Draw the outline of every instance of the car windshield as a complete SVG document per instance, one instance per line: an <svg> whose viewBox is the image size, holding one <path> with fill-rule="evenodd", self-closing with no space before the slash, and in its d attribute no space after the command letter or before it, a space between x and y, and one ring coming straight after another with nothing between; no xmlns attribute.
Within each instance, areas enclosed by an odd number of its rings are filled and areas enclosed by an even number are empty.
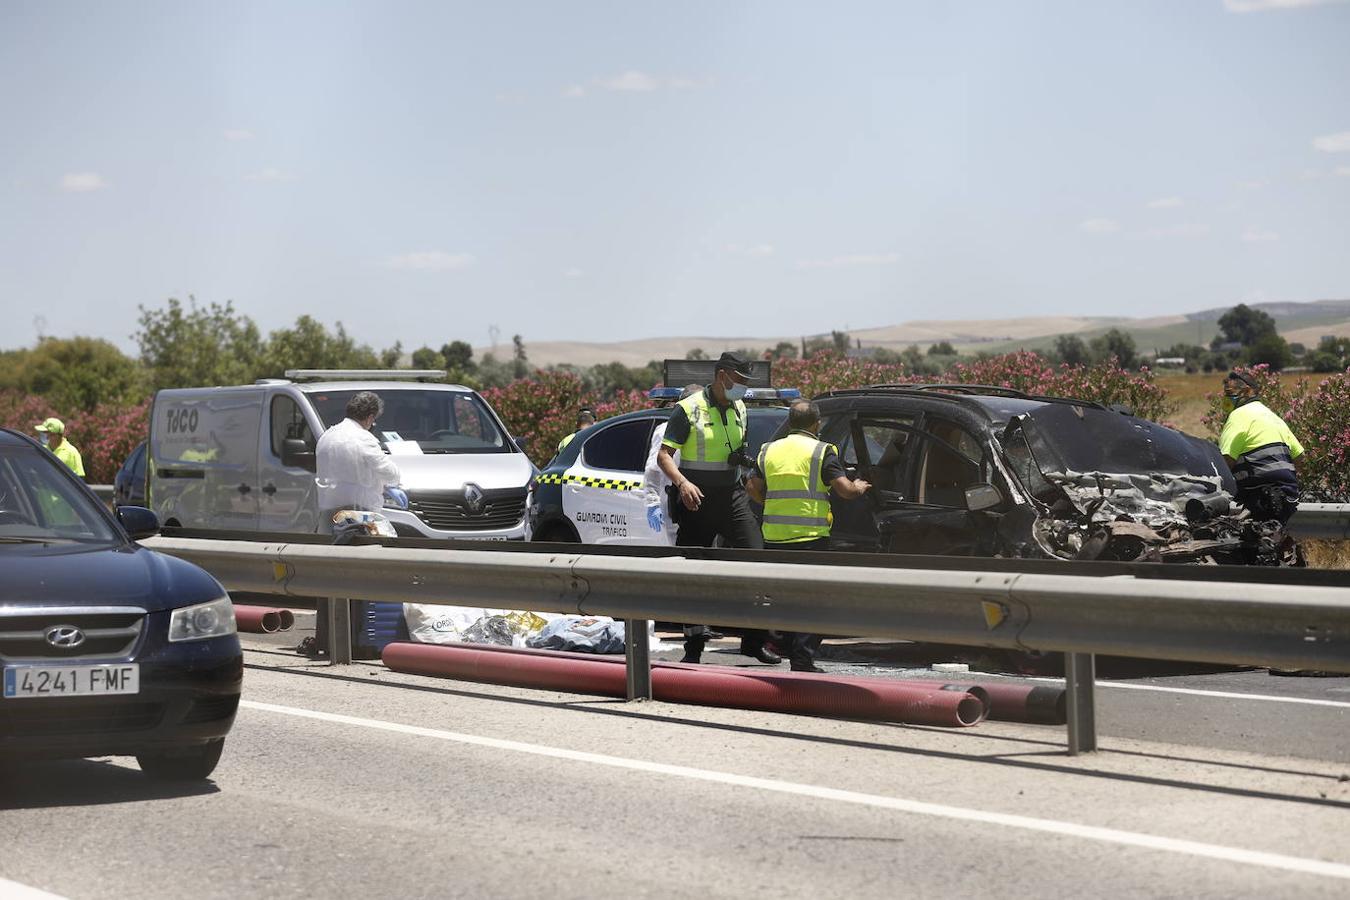
<svg viewBox="0 0 1350 900"><path fill-rule="evenodd" d="M33 542L82 542L115 543L120 539L118 534L79 485L63 475L52 458L44 458L45 451L29 447L0 447L0 545Z"/></svg>
<svg viewBox="0 0 1350 900"><path fill-rule="evenodd" d="M787 410L782 408L750 408L747 415L746 453L752 459L757 455L761 446L772 437L786 418Z"/></svg>
<svg viewBox="0 0 1350 900"><path fill-rule="evenodd" d="M1211 478L1217 476L1223 480L1226 489L1232 490L1231 476L1216 447L1210 443L1155 423L1111 411L1067 404L1048 404L1029 412L1031 449L1042 472L1071 470L1078 473L1160 474Z"/></svg>
<svg viewBox="0 0 1350 900"><path fill-rule="evenodd" d="M484 402L473 392L398 389L378 392L385 407L371 430L391 454L410 453L437 454L462 453L505 453L514 451L514 447L501 430ZM346 404L358 390L312 391L309 395L325 426L329 427L344 420Z"/></svg>

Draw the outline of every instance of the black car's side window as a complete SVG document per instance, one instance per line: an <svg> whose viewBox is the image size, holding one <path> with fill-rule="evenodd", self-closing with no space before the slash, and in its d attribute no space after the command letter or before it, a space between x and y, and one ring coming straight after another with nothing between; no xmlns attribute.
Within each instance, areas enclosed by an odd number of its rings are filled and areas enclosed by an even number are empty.
<svg viewBox="0 0 1350 900"><path fill-rule="evenodd" d="M965 489L986 479L986 467L980 445L971 433L953 423L938 419L927 419L925 425L921 451L923 455L918 469L916 501L920 503L948 507L965 508Z"/></svg>
<svg viewBox="0 0 1350 900"><path fill-rule="evenodd" d="M881 491L904 492L904 480L909 448L913 445L915 433L912 417L893 417L885 420L858 419L849 430L840 454L846 466L858 466L861 474Z"/></svg>
<svg viewBox="0 0 1350 900"><path fill-rule="evenodd" d="M307 447L313 448L316 442L302 411L294 399L284 394L273 397L271 405L270 418L270 438L272 453L278 459L282 457L283 446L286 439L300 439L305 441Z"/></svg>
<svg viewBox="0 0 1350 900"><path fill-rule="evenodd" d="M583 449L584 464L592 468L636 472L643 472L648 454L652 424L650 418L616 424L604 429L587 440Z"/></svg>

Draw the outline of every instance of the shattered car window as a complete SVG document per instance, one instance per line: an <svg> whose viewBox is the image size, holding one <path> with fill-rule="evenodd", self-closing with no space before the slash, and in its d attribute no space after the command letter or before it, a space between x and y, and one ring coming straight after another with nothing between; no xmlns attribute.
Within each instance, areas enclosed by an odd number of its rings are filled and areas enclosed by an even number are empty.
<svg viewBox="0 0 1350 900"><path fill-rule="evenodd" d="M972 435L956 425L939 420L931 423L927 430L932 439L923 441L924 457L921 469L918 502L932 505L965 508L965 489L982 481L982 454L978 443Z"/></svg>

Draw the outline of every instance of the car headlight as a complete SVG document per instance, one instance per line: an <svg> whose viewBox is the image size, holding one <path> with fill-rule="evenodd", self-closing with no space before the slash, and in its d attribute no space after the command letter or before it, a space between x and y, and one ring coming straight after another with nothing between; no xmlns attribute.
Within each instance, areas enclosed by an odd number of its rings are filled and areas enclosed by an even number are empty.
<svg viewBox="0 0 1350 900"><path fill-rule="evenodd" d="M173 610L171 615L168 638L169 642L181 642L199 640L236 634L237 629L231 600L226 596L209 602Z"/></svg>

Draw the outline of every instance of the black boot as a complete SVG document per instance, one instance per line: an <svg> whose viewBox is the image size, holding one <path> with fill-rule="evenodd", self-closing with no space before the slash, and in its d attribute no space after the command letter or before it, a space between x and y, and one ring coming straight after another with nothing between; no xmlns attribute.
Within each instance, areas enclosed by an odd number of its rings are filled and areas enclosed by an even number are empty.
<svg viewBox="0 0 1350 900"><path fill-rule="evenodd" d="M684 655L680 662L684 663L699 664L701 661L701 657L706 641L703 636L686 638L684 645L685 649Z"/></svg>

